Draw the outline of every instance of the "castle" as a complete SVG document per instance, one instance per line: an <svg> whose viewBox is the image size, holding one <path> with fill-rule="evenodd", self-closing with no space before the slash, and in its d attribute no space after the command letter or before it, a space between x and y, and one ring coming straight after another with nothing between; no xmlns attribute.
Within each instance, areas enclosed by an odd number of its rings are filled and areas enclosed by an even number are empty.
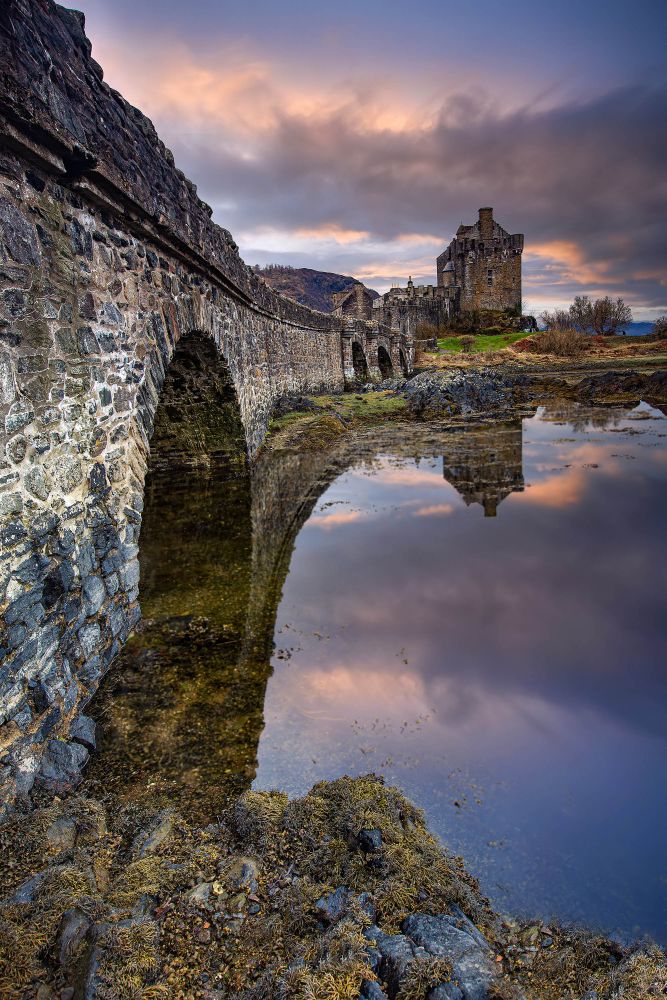
<svg viewBox="0 0 667 1000"><path fill-rule="evenodd" d="M479 208L479 220L472 225L460 225L454 238L437 259L437 285L415 285L410 277L406 287L396 287L373 301L359 294L346 302L346 315L357 302L359 309L358 318L369 318L414 337L419 324L445 325L462 314L487 310L521 312L522 292L521 259L524 242L523 234L510 234L494 220L492 207Z"/></svg>

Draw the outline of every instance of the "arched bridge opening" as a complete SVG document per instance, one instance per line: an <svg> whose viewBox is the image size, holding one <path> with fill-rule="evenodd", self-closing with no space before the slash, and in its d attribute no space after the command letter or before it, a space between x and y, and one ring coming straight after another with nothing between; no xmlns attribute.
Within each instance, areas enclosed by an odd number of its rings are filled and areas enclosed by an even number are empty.
<svg viewBox="0 0 667 1000"><path fill-rule="evenodd" d="M386 347L380 344L378 347L378 366L383 379L387 379L393 377L394 372L390 354Z"/></svg>
<svg viewBox="0 0 667 1000"><path fill-rule="evenodd" d="M155 416L150 448L149 471L176 467L226 466L243 467L247 459L246 439L238 398L228 365L212 338L200 332L191 332L181 338L177 345L163 383Z"/></svg>
<svg viewBox="0 0 667 1000"><path fill-rule="evenodd" d="M403 374L406 378L410 375L410 371L406 355L402 347L399 350L399 358L401 369Z"/></svg>
<svg viewBox="0 0 667 1000"><path fill-rule="evenodd" d="M352 346L352 359L355 377L358 381L365 382L369 382L369 371L366 356L362 347L358 341L353 341Z"/></svg>

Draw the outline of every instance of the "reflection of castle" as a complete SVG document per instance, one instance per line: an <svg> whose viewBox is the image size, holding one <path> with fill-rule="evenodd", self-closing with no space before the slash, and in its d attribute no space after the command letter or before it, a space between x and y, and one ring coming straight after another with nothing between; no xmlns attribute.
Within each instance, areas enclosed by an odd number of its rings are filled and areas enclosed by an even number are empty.
<svg viewBox="0 0 667 1000"><path fill-rule="evenodd" d="M462 432L455 432L451 439L452 447L443 456L443 476L462 496L467 506L477 502L484 508L484 517L494 517L501 501L510 494L525 489L522 467L522 424L520 419L506 423L483 425L467 428Z"/></svg>

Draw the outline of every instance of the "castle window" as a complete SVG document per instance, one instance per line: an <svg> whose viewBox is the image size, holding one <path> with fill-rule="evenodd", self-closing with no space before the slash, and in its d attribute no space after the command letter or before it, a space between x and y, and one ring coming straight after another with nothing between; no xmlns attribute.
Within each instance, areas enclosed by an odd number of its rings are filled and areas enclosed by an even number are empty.
<svg viewBox="0 0 667 1000"><path fill-rule="evenodd" d="M487 272L487 285L492 286L493 284L493 273L492 269L488 269Z"/></svg>

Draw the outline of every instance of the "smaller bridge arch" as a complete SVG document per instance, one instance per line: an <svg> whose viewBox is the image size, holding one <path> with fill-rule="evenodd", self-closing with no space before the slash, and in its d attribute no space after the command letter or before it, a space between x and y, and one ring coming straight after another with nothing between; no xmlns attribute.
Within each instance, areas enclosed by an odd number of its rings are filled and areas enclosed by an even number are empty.
<svg viewBox="0 0 667 1000"><path fill-rule="evenodd" d="M382 344L378 344L378 365L382 379L388 379L393 377L394 373L394 369L389 350Z"/></svg>
<svg viewBox="0 0 667 1000"><path fill-rule="evenodd" d="M355 377L358 381L365 382L369 382L369 370L366 355L362 346L357 340L353 340L352 345L352 360Z"/></svg>
<svg viewBox="0 0 667 1000"><path fill-rule="evenodd" d="M410 370L407 359L406 354L403 347L399 347L399 358L401 369L403 374L406 378L410 375Z"/></svg>

